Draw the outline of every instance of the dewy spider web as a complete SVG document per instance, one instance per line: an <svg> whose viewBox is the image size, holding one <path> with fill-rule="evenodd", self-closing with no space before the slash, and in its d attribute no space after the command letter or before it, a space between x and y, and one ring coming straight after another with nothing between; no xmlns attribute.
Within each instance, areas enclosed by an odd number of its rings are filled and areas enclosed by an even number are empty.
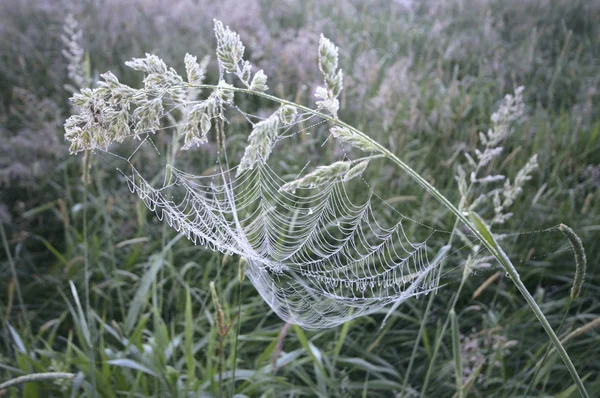
<svg viewBox="0 0 600 398"><path fill-rule="evenodd" d="M104 74L98 88L75 94L72 100L79 112L66 121L66 137L71 143L71 152L84 150L107 151L109 144L133 137L143 140L128 157L114 156L128 163L122 169L130 187L158 217L194 242L228 254L236 254L248 260L246 274L268 305L283 319L306 328L321 328L334 326L356 317L375 312L392 303L394 308L406 299L435 291L440 285L440 263L450 254L444 238L431 249L428 244L438 230L406 216L381 198L363 178L362 173L373 163L383 161L371 144L361 141L347 130L333 127L330 134L323 129L326 119L295 105L283 103L271 116L261 117L242 111L234 101L234 89L223 80L224 71L235 74L251 93L266 91L266 77L259 70L251 81L250 65L242 60L243 50L239 37L216 22L221 80L205 100L197 100L204 73L194 56L186 56L187 83L155 55L133 60L127 65L146 73L144 88L136 90L119 82L111 73ZM320 67L325 76L325 87L317 88L319 110L336 116L343 75L337 69L337 48L322 37L319 52ZM214 131L217 159L213 174L198 176L174 166L177 156L196 151L177 151L179 137L183 135L185 150L206 144ZM175 130L176 136L162 185L156 185L156 172L150 171L144 157L148 149L157 152L151 135L161 130ZM321 155L311 157L323 164L326 157L337 161L316 168L305 162L298 163L300 137L314 131L322 143L312 145L313 150L321 149ZM253 126L243 156L230 149L229 133L247 132L248 123ZM354 156L361 150L363 157Z"/></svg>
<svg viewBox="0 0 600 398"><path fill-rule="evenodd" d="M126 64L145 73L144 88L137 89L124 85L111 73L106 73L96 89L83 89L72 97L75 113L65 121L65 138L71 142L71 152L106 149L114 142L121 143L130 137L141 138L161 129L161 118L174 120L181 115L182 124L171 123L184 139L182 149L191 149L207 142L209 133L215 132L218 150L225 149L232 143L225 133L226 109L239 110L234 101L235 93L246 93L274 101L281 106L271 116L253 124L244 153L235 171L230 168L226 149L214 177L206 179L169 166L162 188L155 188L131 165L130 187L163 219L190 239L226 253L236 253L248 260L247 274L263 298L282 319L309 328L329 327L377 310L393 302L392 311L407 298L434 291L439 287L441 264L450 247L443 245L432 261L428 259L427 244L436 230L428 227L429 234L422 239L405 228L405 221L413 227L422 224L403 216L389 226L374 209L375 200L370 196L361 202L351 200L347 186L359 178L377 156L391 160L465 225L507 272L552 340L582 395L587 396L583 383L554 330L520 278L519 273L480 216L469 207L455 206L426 180L391 152L361 132L338 120L339 96L343 86L343 73L338 68L338 48L321 35L318 54L319 68L324 77L324 84L315 90L317 111L267 94L267 78L261 69L253 75L251 64L243 59L244 51L239 35L215 21L220 78L218 85L203 85L204 70L193 55L185 55L187 82L174 70L153 54ZM271 154L284 136L304 117L300 111L325 119L332 124L329 135L352 148L373 155L350 161L348 156L284 183L279 176L287 176L291 169L285 159L273 160ZM495 128L479 137L485 144L485 152L475 152L479 160L471 174L471 182L491 183L506 178L492 175L478 179L477 171L500 152L498 143L507 136L509 126L521 107L520 87L513 96L506 96L502 107L491 118ZM518 173L513 183L506 181L501 200L499 190L494 193L495 221L500 224L511 217L506 213L537 165L535 154ZM576 299L585 272L585 254L580 240L570 228L561 225L576 253L577 272L571 298ZM464 168L458 175L459 189L465 201L470 190ZM235 76L245 88L236 88L225 80L226 74ZM209 98L196 100L200 88L212 90ZM174 136L171 156L177 151L179 136ZM170 191L181 191L180 197ZM242 111L243 119L250 120Z"/></svg>
<svg viewBox="0 0 600 398"><path fill-rule="evenodd" d="M216 175L196 176L168 165L164 185L154 188L131 164L127 179L129 186L157 216L195 243L229 254L236 254L245 258L248 263L246 274L268 305L283 319L307 328L330 327L375 311L393 302L397 303L436 289L438 281L435 271L441 257L429 262L430 250L426 243L436 231L432 229L424 240L416 242L407 237L406 227L413 222L404 216L394 225L387 227L378 222L371 196L361 204L353 203L346 188L348 183L337 179L322 185L317 189L299 189L294 193L280 189L285 183L267 163L260 164L236 177L236 170L221 169Z"/></svg>

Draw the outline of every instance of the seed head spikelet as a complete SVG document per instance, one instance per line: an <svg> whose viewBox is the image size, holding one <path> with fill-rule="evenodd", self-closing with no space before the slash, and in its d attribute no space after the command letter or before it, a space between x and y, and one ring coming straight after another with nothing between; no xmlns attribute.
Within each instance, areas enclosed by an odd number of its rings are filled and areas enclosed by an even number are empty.
<svg viewBox="0 0 600 398"><path fill-rule="evenodd" d="M367 140L363 137L353 132L349 129L345 127L339 126L335 126L330 129L331 135L341 141L361 150L370 152L374 152L378 150L378 149L372 142Z"/></svg>
<svg viewBox="0 0 600 398"><path fill-rule="evenodd" d="M571 292L571 300L575 300L579 297L584 280L587 266L587 260L584 248L581 240L579 237L571 228L564 224L560 224L559 229L565 236L568 240L572 248L574 254L576 269L575 275Z"/></svg>

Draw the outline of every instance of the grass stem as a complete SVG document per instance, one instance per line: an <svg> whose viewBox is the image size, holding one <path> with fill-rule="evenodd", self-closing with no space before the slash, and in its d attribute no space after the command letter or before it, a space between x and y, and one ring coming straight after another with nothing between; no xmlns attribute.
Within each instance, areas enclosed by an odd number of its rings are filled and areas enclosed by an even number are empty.
<svg viewBox="0 0 600 398"><path fill-rule="evenodd" d="M464 398L463 379L462 374L463 372L461 356L460 341L458 323L456 312L453 307L450 312L451 325L452 329L452 338L453 354L455 362L456 384L458 398Z"/></svg>
<svg viewBox="0 0 600 398"><path fill-rule="evenodd" d="M22 293L16 269L16 266L10 250L3 223L0 221L0 233L7 258L9 264L17 295L21 309L24 324L27 325L29 324L26 312Z"/></svg>
<svg viewBox="0 0 600 398"><path fill-rule="evenodd" d="M37 373L20 376L0 384L0 395L6 390L11 387L30 382L36 382L53 380L64 379L73 379L76 375L72 373L58 372L49 372L45 373Z"/></svg>
<svg viewBox="0 0 600 398"><path fill-rule="evenodd" d="M85 306L86 320L88 329L90 332L90 339L87 346L90 360L90 377L93 397L97 397L97 391L95 371L95 356L94 347L95 335L92 322L90 299L90 273L88 239L87 206L88 202L87 198L88 194L89 176L90 162L91 156L89 151L86 151L84 158L83 183L83 229L84 273Z"/></svg>

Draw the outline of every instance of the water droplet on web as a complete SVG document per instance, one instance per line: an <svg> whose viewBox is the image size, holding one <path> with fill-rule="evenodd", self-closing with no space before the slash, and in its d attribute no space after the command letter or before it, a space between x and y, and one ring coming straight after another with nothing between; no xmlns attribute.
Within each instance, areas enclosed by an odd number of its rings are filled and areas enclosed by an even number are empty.
<svg viewBox="0 0 600 398"><path fill-rule="evenodd" d="M313 214L313 209L311 208L309 208L308 214Z"/></svg>

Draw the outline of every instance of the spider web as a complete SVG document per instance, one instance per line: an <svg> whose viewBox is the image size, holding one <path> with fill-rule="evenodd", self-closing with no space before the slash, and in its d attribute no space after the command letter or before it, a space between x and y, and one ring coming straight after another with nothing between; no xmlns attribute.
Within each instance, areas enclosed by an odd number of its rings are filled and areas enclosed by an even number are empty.
<svg viewBox="0 0 600 398"><path fill-rule="evenodd" d="M430 198L416 180L380 165L385 159L380 146L335 120L340 107L339 96L343 86L343 73L338 67L338 48L321 35L317 60L325 81L315 90L317 112L267 94L266 77L261 69L252 76L252 65L243 59L244 47L237 33L215 20L219 68L219 85L203 85L207 65L188 53L184 58L187 81L155 55L134 59L126 65L145 74L143 88L135 89L120 82L111 72L104 73L96 89L83 89L71 98L75 113L65 121L65 138L71 142L71 154L90 149L107 153L126 164L119 168L129 186L158 217L197 244L247 260L246 274L268 305L284 320L308 328L327 328L379 310L393 303L388 315L409 298L435 292L445 282L472 274L482 274L499 266L494 259L484 254L465 226L457 222L450 233L430 225L446 225L450 219L444 206L431 207ZM474 203L494 195L494 212L509 218L503 211L517 191L511 184L512 196L500 203L499 189L475 197ZM107 151L113 142L121 143L132 136L142 141L125 156ZM501 112L507 117L518 114L521 88L515 97L507 96ZM241 109L265 109L265 99L280 107L269 116L249 114ZM466 173L457 168L460 195L468 196ZM537 165L535 155L518 174L523 182ZM212 162L212 172L198 174L198 165ZM415 204L403 206L401 197L411 197ZM450 246L455 235L461 243L451 251ZM234 75L243 89L228 83ZM203 99L198 99L204 88L212 92ZM472 173L471 183L484 181ZM490 176L489 183L505 176ZM462 266L462 276L452 275Z"/></svg>
<svg viewBox="0 0 600 398"><path fill-rule="evenodd" d="M145 149L158 152L149 134L128 158L107 152L127 162L128 171L123 173L131 191L139 196L150 210L160 219L195 243L231 255L239 255L247 260L246 274L263 299L281 319L309 329L317 329L336 326L348 320L378 311L393 303L393 309L407 299L436 291L441 284L440 263L449 255L449 246L428 245L433 236L442 231L413 220L382 199L361 176L350 181L337 178L315 187L300 187L292 192L281 188L291 179L280 177L306 174L310 165L299 163L295 173L290 173L292 166L282 161L281 153L300 155L294 143L299 143L299 134L321 136L320 154L315 158L340 157L348 161L354 154L333 142L336 151L322 149L333 138L323 133L322 121L315 122L315 115L300 115L294 124L281 128L275 145L278 155L258 162L250 169L238 174L238 166L229 167L229 159L237 156L223 151L209 175L194 175L170 164L165 166L163 183L153 183L142 174L154 176L153 181L157 180L155 172L145 173L136 168L136 155ZM233 113L254 125L263 118L245 113L235 106ZM178 151L183 157L198 153L194 151ZM178 127L172 124L164 130Z"/></svg>

